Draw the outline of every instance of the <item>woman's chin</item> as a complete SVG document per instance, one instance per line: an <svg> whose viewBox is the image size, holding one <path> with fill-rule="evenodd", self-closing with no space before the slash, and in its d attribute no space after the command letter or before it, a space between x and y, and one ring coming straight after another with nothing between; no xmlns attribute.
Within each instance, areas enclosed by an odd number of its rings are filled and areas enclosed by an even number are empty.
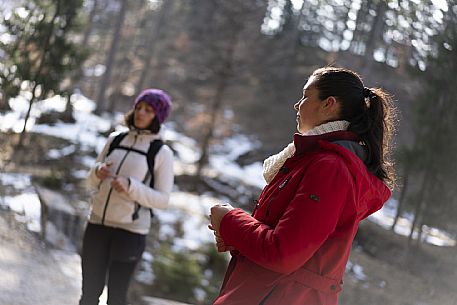
<svg viewBox="0 0 457 305"><path fill-rule="evenodd" d="M134 125L136 129L144 129L148 126L143 126L145 125L139 122L135 122Z"/></svg>

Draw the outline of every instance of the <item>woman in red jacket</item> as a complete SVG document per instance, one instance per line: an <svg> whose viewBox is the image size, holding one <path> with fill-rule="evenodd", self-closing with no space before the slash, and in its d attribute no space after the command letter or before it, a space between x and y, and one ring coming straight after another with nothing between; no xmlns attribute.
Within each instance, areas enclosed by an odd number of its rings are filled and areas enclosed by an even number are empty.
<svg viewBox="0 0 457 305"><path fill-rule="evenodd" d="M389 187L394 186L394 172L388 158L393 130L393 107L391 97L381 89L364 87L361 78L354 72L343 68L325 67L313 72L303 89L303 96L295 105L298 132L294 136L294 141L281 152L264 161L264 176L268 184L261 193L258 203L252 215L226 204L217 204L211 208L211 228L215 234L219 252L231 250L232 257L219 295L213 304L236 305L276 305L281 304L336 305L352 243L360 221L381 208L391 194Z"/></svg>

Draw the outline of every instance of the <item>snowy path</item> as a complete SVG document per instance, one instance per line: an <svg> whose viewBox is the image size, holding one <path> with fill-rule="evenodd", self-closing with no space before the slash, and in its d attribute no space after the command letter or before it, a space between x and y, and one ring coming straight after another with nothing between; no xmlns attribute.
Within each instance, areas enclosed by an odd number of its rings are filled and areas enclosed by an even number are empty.
<svg viewBox="0 0 457 305"><path fill-rule="evenodd" d="M0 209L0 305L77 305L79 300L81 279L80 274L80 260L79 255L74 253L47 249L37 239L32 233L25 228L25 224L17 222L14 213ZM153 297L144 297L143 304L156 305L186 305L186 304ZM106 304L106 289L100 299L100 305Z"/></svg>
<svg viewBox="0 0 457 305"><path fill-rule="evenodd" d="M70 270L69 265L78 268L79 258L76 254L67 254L63 252L54 252L47 249L28 231L16 221L9 212L0 209L0 305L51 305L74 304L78 303L80 287L80 279L72 276L74 270ZM69 263L65 264L67 269L62 269L62 262ZM58 261L56 255L60 256Z"/></svg>

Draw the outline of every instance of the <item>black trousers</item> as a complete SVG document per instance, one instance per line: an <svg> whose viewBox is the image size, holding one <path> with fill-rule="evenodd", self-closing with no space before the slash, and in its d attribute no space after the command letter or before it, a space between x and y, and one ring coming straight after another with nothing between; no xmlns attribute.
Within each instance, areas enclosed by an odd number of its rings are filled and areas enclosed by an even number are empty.
<svg viewBox="0 0 457 305"><path fill-rule="evenodd" d="M83 239L83 244L81 257L82 261L82 294L79 305L98 305L100 296L106 283L108 288L108 305L127 305L127 295L129 284L137 264L140 260L145 247L146 235L138 234L121 229L94 224L89 223L86 228Z"/></svg>

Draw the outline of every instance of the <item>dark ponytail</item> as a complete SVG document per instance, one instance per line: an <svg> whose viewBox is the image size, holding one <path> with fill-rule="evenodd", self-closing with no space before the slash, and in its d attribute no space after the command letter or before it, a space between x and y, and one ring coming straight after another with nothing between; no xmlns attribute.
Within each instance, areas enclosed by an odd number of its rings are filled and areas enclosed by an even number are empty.
<svg viewBox="0 0 457 305"><path fill-rule="evenodd" d="M330 96L334 96L341 104L341 108L340 119L350 121L349 130L359 135L367 151L367 157L365 161L368 170L384 181L392 189L395 185L395 174L393 165L390 159L392 138L395 131L395 108L391 96L383 90L378 88L368 88L364 87L361 79L355 72L346 69L331 67L327 67L316 70L313 74L314 79L313 83L319 92L319 98L322 100Z"/></svg>
<svg viewBox="0 0 457 305"><path fill-rule="evenodd" d="M386 92L379 88L364 88L365 105L366 109L362 115L363 119L359 120L354 120L347 129L353 132L359 134L366 146L368 154L368 157L365 163L368 169L378 177L384 180L390 187L394 187L395 183L395 174L390 156L393 133L395 132L394 107L391 96Z"/></svg>

